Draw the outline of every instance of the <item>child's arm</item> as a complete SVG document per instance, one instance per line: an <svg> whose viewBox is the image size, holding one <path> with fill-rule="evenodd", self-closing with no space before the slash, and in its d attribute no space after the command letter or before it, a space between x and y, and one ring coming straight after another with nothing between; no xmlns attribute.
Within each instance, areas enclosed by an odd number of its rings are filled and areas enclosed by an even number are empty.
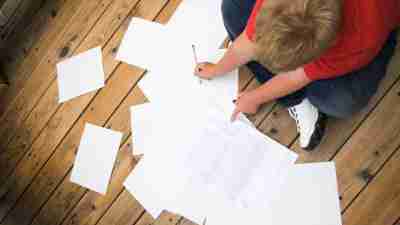
<svg viewBox="0 0 400 225"><path fill-rule="evenodd" d="M260 105L272 101L301 89L311 83L311 81L305 73L303 68L296 69L298 70L285 73L282 73L275 76L270 80L259 87L251 91L245 92L240 94L236 102L236 108L234 114L233 112L232 120L236 119L238 114L241 112L249 114L253 114L256 113Z"/></svg>
<svg viewBox="0 0 400 225"><path fill-rule="evenodd" d="M255 48L254 44L248 39L247 35L243 32L232 44L220 61L216 64L208 63L200 63L195 69L195 74L201 77L206 78L210 78L228 73L241 66L247 63L253 59Z"/></svg>
<svg viewBox="0 0 400 225"><path fill-rule="evenodd" d="M262 85L258 88L253 90L254 94L256 97L256 101L260 103L260 104L272 101L284 96L286 96L292 93L301 89L312 82L305 73L303 68L299 68L299 69L285 73L281 73L275 76L270 80Z"/></svg>

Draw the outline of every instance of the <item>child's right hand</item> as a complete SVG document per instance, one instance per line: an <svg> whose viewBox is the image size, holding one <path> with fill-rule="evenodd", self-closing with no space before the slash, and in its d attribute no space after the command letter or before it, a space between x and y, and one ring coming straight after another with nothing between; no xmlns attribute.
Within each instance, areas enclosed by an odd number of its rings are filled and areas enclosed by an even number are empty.
<svg viewBox="0 0 400 225"><path fill-rule="evenodd" d="M216 69L215 71L216 64L210 63L208 62L204 62L206 63L201 63L197 64L197 65L194 72L195 75L200 77L201 78L206 79L210 79L216 76Z"/></svg>

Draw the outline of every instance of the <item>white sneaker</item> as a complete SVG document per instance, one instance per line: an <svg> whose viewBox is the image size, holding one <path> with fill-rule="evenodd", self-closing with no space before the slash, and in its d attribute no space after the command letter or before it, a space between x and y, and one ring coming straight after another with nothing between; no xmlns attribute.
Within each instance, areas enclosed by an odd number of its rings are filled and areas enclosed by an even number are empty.
<svg viewBox="0 0 400 225"><path fill-rule="evenodd" d="M324 133L325 127L325 115L319 112L317 108L310 103L308 99L304 99L301 103L295 106L288 108L289 113L291 117L295 120L297 126L297 130L300 135L300 145L303 149L311 151L321 142Z"/></svg>

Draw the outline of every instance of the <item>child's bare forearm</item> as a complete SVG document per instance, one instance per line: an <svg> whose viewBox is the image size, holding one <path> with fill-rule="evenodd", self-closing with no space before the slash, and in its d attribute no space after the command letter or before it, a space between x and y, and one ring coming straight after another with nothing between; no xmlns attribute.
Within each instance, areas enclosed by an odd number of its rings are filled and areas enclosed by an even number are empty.
<svg viewBox="0 0 400 225"><path fill-rule="evenodd" d="M255 101L259 104L261 104L269 102L290 94L294 92L303 88L311 82L306 75L303 69L301 68L294 71L289 72L280 74L277 75L267 82L256 89L252 91Z"/></svg>
<svg viewBox="0 0 400 225"><path fill-rule="evenodd" d="M243 32L232 44L223 57L215 66L215 74L220 75L228 73L247 63L253 59L254 53L254 45L247 37Z"/></svg>

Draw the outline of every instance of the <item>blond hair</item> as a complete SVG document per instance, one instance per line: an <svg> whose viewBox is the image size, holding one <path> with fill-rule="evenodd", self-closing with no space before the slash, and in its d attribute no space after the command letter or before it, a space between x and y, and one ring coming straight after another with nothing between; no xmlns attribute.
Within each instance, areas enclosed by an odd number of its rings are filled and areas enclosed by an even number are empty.
<svg viewBox="0 0 400 225"><path fill-rule="evenodd" d="M327 49L332 45L340 28L342 15L342 4L341 0L265 0L259 13L256 20L256 30L255 34L256 52L256 60L265 66L274 73L285 72L294 70L318 57Z"/></svg>

